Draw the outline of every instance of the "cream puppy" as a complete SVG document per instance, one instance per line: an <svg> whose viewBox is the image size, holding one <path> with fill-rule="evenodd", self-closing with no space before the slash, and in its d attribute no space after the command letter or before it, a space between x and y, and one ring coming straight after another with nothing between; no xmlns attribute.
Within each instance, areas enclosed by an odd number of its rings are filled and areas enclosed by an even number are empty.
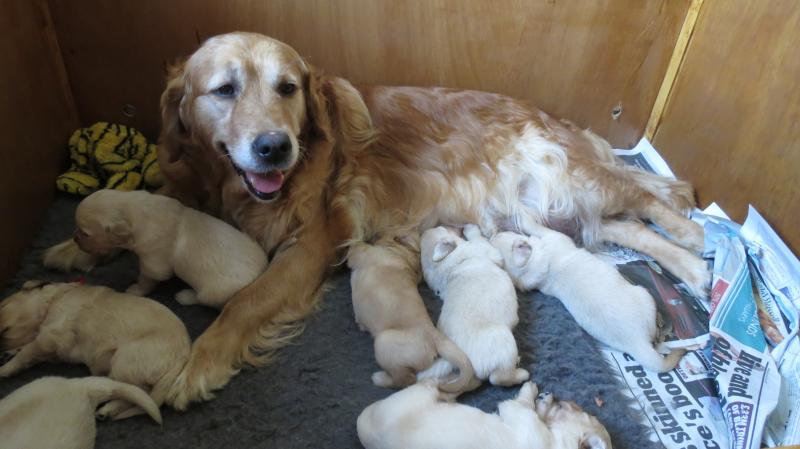
<svg viewBox="0 0 800 449"><path fill-rule="evenodd" d="M655 350L653 344L657 337L656 306L653 298L644 287L632 285L621 276L615 267L584 250L577 248L571 239L563 234L540 227L537 231L537 237L527 237L509 232L502 232L495 235L491 241L504 257L505 267L517 287L523 290L539 289L543 293L558 298L582 328L599 341L615 349L626 352L632 356L647 369L659 372L669 371L676 366L684 354L685 350L674 350L665 358Z"/></svg>
<svg viewBox="0 0 800 449"><path fill-rule="evenodd" d="M95 445L95 410L98 404L111 400L118 400L133 404L144 410L152 419L161 424L162 420L158 407L146 393L137 387L102 377L91 377L72 379L56 377L46 377L34 381L14 391L0 401L0 446L7 448L70 449L92 449Z"/></svg>
<svg viewBox="0 0 800 449"><path fill-rule="evenodd" d="M473 368L468 358L457 346L434 327L415 289L419 279L418 260L415 253L394 250L390 247L358 244L349 247L348 264L352 271L351 277L352 297L356 323L373 334L375 358L384 371L373 373L374 385L385 387L404 387L414 382L416 373L430 366L438 354L459 368L459 377L451 383L442 383L442 389L451 392L459 392L467 389L473 378ZM413 261L405 260L413 253Z"/></svg>
<svg viewBox="0 0 800 449"><path fill-rule="evenodd" d="M504 401L498 405L498 414L487 414L476 408L446 401L446 396L439 392L435 381L428 380L409 387L369 406L362 412L357 421L357 430L360 441L368 449L611 449L610 437L598 420L584 412L573 403L555 401L552 395L540 395L537 399L538 389L534 383L528 382L522 386L516 399Z"/></svg>
<svg viewBox="0 0 800 449"><path fill-rule="evenodd" d="M443 227L432 228L423 233L421 243L421 259L424 277L428 284L444 302L438 324L439 329L456 343L468 356L474 368L476 377L481 380L489 380L493 385L507 386L519 384L529 378L529 372L516 366L519 360L517 347L512 331L518 320L516 291L508 275L502 268L503 259L499 252L482 236L477 226L469 225L464 228L465 241L455 233ZM452 369L450 364L440 359L429 369L419 374L418 379L443 376Z"/></svg>
<svg viewBox="0 0 800 449"><path fill-rule="evenodd" d="M76 211L76 227L75 240L81 249L93 255L102 255L118 248L130 250L139 256L140 270L138 282L130 286L127 292L138 295L146 295L154 289L157 283L176 275L192 287L178 293L175 298L181 305L198 304L221 308L231 296L249 284L265 270L268 262L266 253L254 240L221 220L185 206L175 199L142 191L123 192L112 190L101 190L90 195L80 203Z"/></svg>
<svg viewBox="0 0 800 449"><path fill-rule="evenodd" d="M0 302L0 350L15 352L14 356L0 368L0 377L7 377L42 361L51 360L86 364L93 375L106 375L115 380L138 386L148 392L159 407L164 401L169 389L187 361L190 351L190 340L184 324L166 307L154 301L98 286L82 286L77 283L61 283L45 284L40 281L27 281L20 291ZM98 411L98 417L120 419L140 413L141 409L132 406L126 401L111 401Z"/></svg>

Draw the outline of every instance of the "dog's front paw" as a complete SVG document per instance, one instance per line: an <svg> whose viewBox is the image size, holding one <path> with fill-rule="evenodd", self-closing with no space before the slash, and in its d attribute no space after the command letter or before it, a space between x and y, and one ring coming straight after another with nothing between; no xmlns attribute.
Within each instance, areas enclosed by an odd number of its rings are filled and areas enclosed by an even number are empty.
<svg viewBox="0 0 800 449"><path fill-rule="evenodd" d="M204 344L204 337L202 336L195 343L189 360L170 388L166 402L178 410L186 410L190 403L210 400L214 398L213 391L223 388L239 371L233 368L233 361L230 357L230 353L233 348L217 348Z"/></svg>
<svg viewBox="0 0 800 449"><path fill-rule="evenodd" d="M712 273L704 259L698 257L694 257L686 262L684 276L682 276L682 280L688 288L691 294L700 298L708 298L712 279Z"/></svg>

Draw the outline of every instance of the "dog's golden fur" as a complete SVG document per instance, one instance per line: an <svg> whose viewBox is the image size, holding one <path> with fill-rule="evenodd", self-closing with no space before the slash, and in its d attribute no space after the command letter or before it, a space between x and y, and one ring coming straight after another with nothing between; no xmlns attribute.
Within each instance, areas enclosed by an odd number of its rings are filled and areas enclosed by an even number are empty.
<svg viewBox="0 0 800 449"><path fill-rule="evenodd" d="M560 229L572 229L587 247L602 239L615 240L615 232L605 232L605 224L619 220L656 219L682 247L694 250L702 246L702 230L676 212L693 205L690 185L625 167L615 159L607 143L591 132L553 118L522 101L495 94L439 88L358 86L310 67L291 47L259 34L235 33L211 38L184 63L172 69L162 100L163 129L159 158L168 184L163 192L229 220L257 240L268 252L280 247L265 274L230 300L216 320L194 345L190 361L173 390L178 405L209 397L211 390L223 386L244 362L257 363L262 350L275 348L276 329L311 312L330 268L341 261L347 243L380 241L392 247L395 238L412 235L436 224L479 223L486 233L500 228L524 231L542 224ZM284 170L279 196L268 203L257 200L239 175L244 170L248 140L266 128L291 134L293 164ZM680 254L673 270L693 288L701 291L709 278L702 261L683 248L664 242ZM237 86L234 98L220 98L213 93L222 82ZM290 96L276 94L275 83L296 83L299 89Z"/></svg>

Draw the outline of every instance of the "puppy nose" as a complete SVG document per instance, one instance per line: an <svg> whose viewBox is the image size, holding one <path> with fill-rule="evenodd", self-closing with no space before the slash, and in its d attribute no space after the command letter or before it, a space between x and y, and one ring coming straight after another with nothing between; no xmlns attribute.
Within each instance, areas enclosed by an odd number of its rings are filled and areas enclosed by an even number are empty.
<svg viewBox="0 0 800 449"><path fill-rule="evenodd" d="M261 158L273 163L281 161L287 156L291 149L291 141L289 137L286 133L277 131L263 133L256 137L252 145L254 153Z"/></svg>

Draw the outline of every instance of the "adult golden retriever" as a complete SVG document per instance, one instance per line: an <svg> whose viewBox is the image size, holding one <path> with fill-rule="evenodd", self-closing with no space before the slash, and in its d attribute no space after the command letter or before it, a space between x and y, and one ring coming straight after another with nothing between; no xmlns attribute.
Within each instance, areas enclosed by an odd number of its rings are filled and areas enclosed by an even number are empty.
<svg viewBox="0 0 800 449"><path fill-rule="evenodd" d="M451 224L478 223L486 234L498 229L529 230L541 225L570 230L586 247L605 240L642 250L654 257L696 292L703 292L710 278L704 261L691 253L703 247L702 229L678 213L694 204L690 185L622 166L603 139L570 123L552 118L527 103L497 94L439 88L354 86L344 79L325 75L307 63L290 46L260 34L233 33L210 38L184 63L172 70L162 101L163 126L159 159L168 182L165 193L231 221L275 255L265 273L229 301L217 319L194 344L191 357L173 392L176 405L210 397L210 392L225 385L243 363L259 363L264 352L282 344L282 327L311 313L329 271L346 256L347 244L356 241L389 246L398 251L418 251L406 242L437 223ZM671 234L672 242L648 230L638 220L651 219Z"/></svg>

